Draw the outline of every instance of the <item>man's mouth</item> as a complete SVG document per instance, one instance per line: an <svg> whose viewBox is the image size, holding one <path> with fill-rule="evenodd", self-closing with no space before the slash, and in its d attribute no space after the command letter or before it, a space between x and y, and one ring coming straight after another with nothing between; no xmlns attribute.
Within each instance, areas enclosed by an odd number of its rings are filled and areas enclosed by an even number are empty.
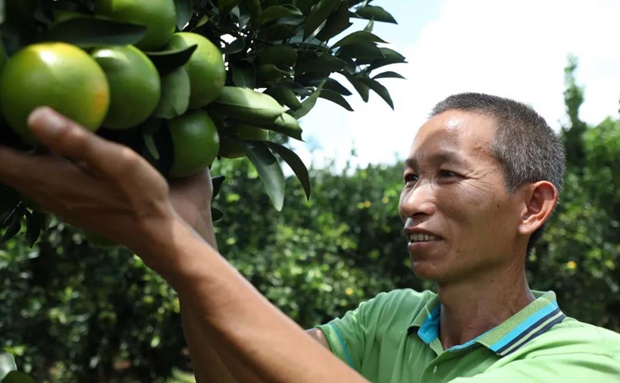
<svg viewBox="0 0 620 383"><path fill-rule="evenodd" d="M413 233L408 236L409 243L426 242L437 241L441 240L441 238L437 236L430 234L417 233Z"/></svg>

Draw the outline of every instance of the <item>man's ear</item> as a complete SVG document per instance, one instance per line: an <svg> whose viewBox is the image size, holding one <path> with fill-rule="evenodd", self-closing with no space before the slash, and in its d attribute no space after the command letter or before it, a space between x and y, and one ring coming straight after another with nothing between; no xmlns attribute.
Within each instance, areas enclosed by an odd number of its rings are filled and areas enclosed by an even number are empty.
<svg viewBox="0 0 620 383"><path fill-rule="evenodd" d="M547 181L540 181L535 183L526 185L523 191L523 206L519 228L519 233L523 235L530 235L543 225L551 216L558 202L559 194L557 190L553 184Z"/></svg>

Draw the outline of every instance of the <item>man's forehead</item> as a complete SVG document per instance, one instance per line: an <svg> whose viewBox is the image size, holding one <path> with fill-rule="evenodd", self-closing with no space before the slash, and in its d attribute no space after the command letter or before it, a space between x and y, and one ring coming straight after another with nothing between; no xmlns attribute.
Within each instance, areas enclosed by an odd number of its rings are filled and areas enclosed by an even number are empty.
<svg viewBox="0 0 620 383"><path fill-rule="evenodd" d="M473 139L476 141L490 141L494 135L495 129L495 124L493 119L487 116L478 113L458 110L450 110L434 116L421 126L416 135L413 142L412 149L428 145L433 142L446 145L451 144L460 147L464 140Z"/></svg>

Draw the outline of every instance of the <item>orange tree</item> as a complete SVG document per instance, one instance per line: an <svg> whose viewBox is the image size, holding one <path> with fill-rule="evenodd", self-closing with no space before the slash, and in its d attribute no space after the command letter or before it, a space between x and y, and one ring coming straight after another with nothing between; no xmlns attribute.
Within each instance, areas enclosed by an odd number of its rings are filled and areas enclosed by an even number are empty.
<svg viewBox="0 0 620 383"><path fill-rule="evenodd" d="M367 103L372 92L394 108L388 89L379 82L383 78L402 78L385 67L406 61L372 30L376 22L397 23L389 12L369 0L0 0L0 144L35 154L46 152L24 130L24 118L36 105L51 105L69 116L76 105L104 112L95 123L82 122L78 113L74 118L101 136L125 144L143 156L166 177L180 177L216 164L218 169L233 169L223 165L232 158L245 157L264 184L264 195L277 212L283 209L287 183L281 167L286 162L295 173L305 198L311 198L311 177L303 161L287 146L288 141L304 139L299 121L311 111L320 97L353 112L347 98L360 96ZM178 312L170 292L139 261L118 248L106 252L91 245L113 245L91 233L79 233L10 188L0 185L0 271L7 275L2 299L13 304L1 309L0 330L19 328L19 322L28 322L31 330L3 343L39 379L52 379L62 369L70 379L89 382L125 369L123 363L129 363L132 376L150 381L170 373L170 367L180 365L180 354L167 351L182 349L177 317L150 315L159 303L158 312ZM76 49L93 59L105 76L107 89L69 88L84 83L76 80L69 64L75 65ZM202 130L198 135L202 144L184 134L197 120ZM4 372L13 368L9 357L4 353L0 357L0 381ZM233 182L236 174L224 172L213 179L218 192L225 178ZM14 58L29 52L28 65ZM228 213L213 209L216 220ZM62 347L54 343L61 338L69 342ZM23 348L36 343L36 352ZM92 69L90 79L102 72ZM70 96L80 93L78 104ZM10 295L19 290L30 294ZM135 318L142 323L131 327ZM22 240L30 247L19 247Z"/></svg>

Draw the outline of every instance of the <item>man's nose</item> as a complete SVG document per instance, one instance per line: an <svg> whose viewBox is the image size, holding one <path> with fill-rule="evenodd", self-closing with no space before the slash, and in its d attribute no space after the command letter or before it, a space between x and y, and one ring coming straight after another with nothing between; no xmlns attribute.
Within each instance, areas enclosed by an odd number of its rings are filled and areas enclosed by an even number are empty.
<svg viewBox="0 0 620 383"><path fill-rule="evenodd" d="M435 197L435 191L433 185L428 182L421 182L403 193L401 200L401 207L400 205L401 215L405 218L413 217L421 215L430 215L434 214L436 210Z"/></svg>

